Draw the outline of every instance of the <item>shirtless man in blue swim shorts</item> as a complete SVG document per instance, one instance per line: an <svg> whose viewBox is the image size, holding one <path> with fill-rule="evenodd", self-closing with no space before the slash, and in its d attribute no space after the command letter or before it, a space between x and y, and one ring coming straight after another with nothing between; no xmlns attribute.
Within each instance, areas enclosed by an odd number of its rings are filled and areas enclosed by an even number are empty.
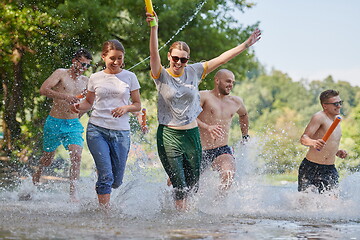
<svg viewBox="0 0 360 240"><path fill-rule="evenodd" d="M339 145L342 134L340 125L337 126L326 143L322 138L336 117L340 114L340 110L343 102L340 97L338 91L332 90L326 90L320 94L320 100L323 110L314 114L301 137L300 142L304 145L309 147L309 149L306 156L299 167L298 182L298 191L304 191L311 187L320 193L334 189L338 186L338 180L339 176L334 164L335 162L335 156L342 158L347 157L347 152L344 150L339 150Z"/></svg>
<svg viewBox="0 0 360 240"><path fill-rule="evenodd" d="M53 99L53 105L44 125L43 148L43 154L40 159L37 171L33 174L32 178L35 185L39 184L43 168L49 166L53 160L55 155L55 150L62 144L69 151L71 163L70 170L70 201L78 201L76 194L76 180L79 179L81 155L83 147L83 127L79 120L79 114L72 113L69 106L80 101L79 97L86 89L88 81L87 77L83 75L84 71L90 67L90 62L92 58L91 54L86 49L80 49L74 54L71 67L68 69L61 68L56 70L42 85L40 89L40 94Z"/></svg>
<svg viewBox="0 0 360 240"><path fill-rule="evenodd" d="M244 143L249 140L248 130L248 117L246 109L242 99L236 96L231 96L230 93L234 85L235 79L234 74L230 71L226 69L221 69L216 74L214 78L214 89L207 91L200 91L201 106L203 110L200 114L197 119L200 132L203 154L201 169L203 171L211 165L213 169L219 172L221 179L221 184L220 189L225 190L229 189L233 181L235 170L235 163L232 151L228 144L229 132L232 119L235 114L239 114L239 121Z"/></svg>

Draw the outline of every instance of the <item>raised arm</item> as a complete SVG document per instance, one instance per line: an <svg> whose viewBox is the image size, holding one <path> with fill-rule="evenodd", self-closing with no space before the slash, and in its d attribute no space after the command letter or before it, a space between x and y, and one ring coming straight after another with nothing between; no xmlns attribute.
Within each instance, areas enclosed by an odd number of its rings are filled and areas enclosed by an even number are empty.
<svg viewBox="0 0 360 240"><path fill-rule="evenodd" d="M154 26L150 27L150 43L149 48L150 46L150 61L151 75L155 77L159 75L161 67L161 61L158 49L158 23ZM150 22L155 19L156 23L158 20L156 13L154 11L154 15L153 17L151 13L146 13L147 17L146 20L149 24L150 26Z"/></svg>
<svg viewBox="0 0 360 240"><path fill-rule="evenodd" d="M239 45L223 53L217 57L212 59L207 62L208 66L207 74L211 72L220 66L224 64L235 57L241 53L249 47L256 43L260 38L261 33L259 29L256 29L246 41Z"/></svg>
<svg viewBox="0 0 360 240"><path fill-rule="evenodd" d="M57 69L57 70L53 72L51 76L47 79L45 80L40 89L40 94L45 96L49 98L58 99L64 100L71 104L77 103L80 100L75 96L70 94L57 91L53 90L53 86L54 87L60 83L64 74L65 74L63 69Z"/></svg>

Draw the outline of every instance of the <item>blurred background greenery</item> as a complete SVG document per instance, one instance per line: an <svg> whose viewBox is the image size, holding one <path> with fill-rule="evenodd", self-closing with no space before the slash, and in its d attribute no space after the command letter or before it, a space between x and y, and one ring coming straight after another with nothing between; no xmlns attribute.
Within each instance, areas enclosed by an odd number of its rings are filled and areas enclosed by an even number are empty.
<svg viewBox="0 0 360 240"><path fill-rule="evenodd" d="M132 139L133 143L128 162L133 163L142 159L146 165L155 169L160 165L157 155L155 135L157 126L156 113L156 88L149 75L148 49L149 29L145 21L144 0L124 0L120 1L98 0L89 1L81 0L46 0L42 1L24 0L5 0L0 3L0 99L1 126L0 131L0 163L3 169L11 169L19 176L31 173L36 165L42 153L42 127L51 106L51 100L39 95L39 89L44 80L57 68L66 68L70 66L72 53L80 48L88 48L94 55L93 67L86 72L88 76L103 68L100 56L102 43L107 40L116 38L124 44L126 51L125 59L126 67L135 73L140 81L142 104L147 109L150 132L143 137L136 121L132 118ZM326 79L293 81L287 74L275 69L268 73L256 57L256 45L223 66L233 71L236 77L236 84L232 93L243 98L249 113L250 121L250 134L261 148L257 161L263 162L263 173L275 176L281 174L283 178L296 180L297 167L305 155L307 148L299 144L299 139L312 114L322 109L317 98L324 89L338 89L344 102L342 112L344 119L342 123L343 135L340 147L349 151L349 157L344 160L337 159L337 166L342 173L350 173L359 169L360 113L360 88L352 86L347 82L335 80L330 75ZM191 48L191 63L210 59L244 41L259 24L245 26L233 17L234 8L243 11L254 6L253 2L244 0L208 0L196 16L194 14L202 1L185 0L157 0L153 3L159 18L159 46L163 46L181 27L186 26L174 39L186 41ZM57 150L58 163L52 173L66 175L66 167L68 163L68 154L62 147ZM93 162L85 143L82 165L82 176L92 173ZM232 121L230 145L236 146L241 136L237 116ZM213 87L213 72L200 84L200 89L209 89ZM165 67L167 62L165 57L169 46L165 46L160 52ZM88 117L84 116L81 120L85 127Z"/></svg>

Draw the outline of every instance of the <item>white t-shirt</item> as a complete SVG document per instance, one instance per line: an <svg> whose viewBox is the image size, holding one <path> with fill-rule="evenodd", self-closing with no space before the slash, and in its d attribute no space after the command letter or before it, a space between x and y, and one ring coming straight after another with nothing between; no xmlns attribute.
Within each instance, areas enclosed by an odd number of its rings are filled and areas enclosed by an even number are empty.
<svg viewBox="0 0 360 240"><path fill-rule="evenodd" d="M130 130L129 118L130 118L128 113L119 118L113 117L111 111L118 107L124 106L129 104L130 92L141 88L140 87L138 80L135 74L127 70L123 70L117 74L108 74L103 71L98 72L91 75L88 84L88 91L95 92L95 101L89 122L93 124L104 128L116 130Z"/></svg>

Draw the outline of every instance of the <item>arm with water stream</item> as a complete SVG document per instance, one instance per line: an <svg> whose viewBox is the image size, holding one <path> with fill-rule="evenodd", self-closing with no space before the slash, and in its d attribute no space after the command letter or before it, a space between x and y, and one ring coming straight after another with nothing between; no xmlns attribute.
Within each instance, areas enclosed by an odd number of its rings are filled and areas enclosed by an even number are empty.
<svg viewBox="0 0 360 240"><path fill-rule="evenodd" d="M153 77L158 77L161 67L161 60L160 55L158 49L158 24L150 27L150 46L149 44L150 52L150 63L151 73ZM147 16L146 20L149 24L149 26L151 22L155 20L157 22L159 21L155 12L152 13L154 14L146 13L146 17Z"/></svg>

